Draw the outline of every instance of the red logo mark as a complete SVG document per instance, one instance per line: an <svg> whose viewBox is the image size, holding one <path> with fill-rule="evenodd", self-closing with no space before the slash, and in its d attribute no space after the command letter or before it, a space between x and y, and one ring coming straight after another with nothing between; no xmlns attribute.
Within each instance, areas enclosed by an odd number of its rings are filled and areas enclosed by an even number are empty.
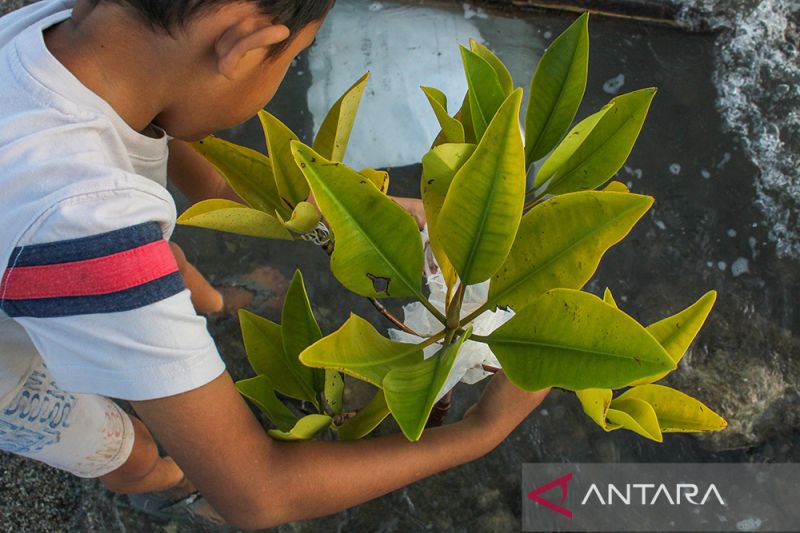
<svg viewBox="0 0 800 533"><path fill-rule="evenodd" d="M561 514L569 518L573 518L573 513L562 506L567 498L568 492L568 483L574 478L571 472L542 486L532 491L528 494L528 498L532 500L538 504L542 505L551 510ZM561 487L561 499L558 505L541 497L540 495L557 487Z"/></svg>

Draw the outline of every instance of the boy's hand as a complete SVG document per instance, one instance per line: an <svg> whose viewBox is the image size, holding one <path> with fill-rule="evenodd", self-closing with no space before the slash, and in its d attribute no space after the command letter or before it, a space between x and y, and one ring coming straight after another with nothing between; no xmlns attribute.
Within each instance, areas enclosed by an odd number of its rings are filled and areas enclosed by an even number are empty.
<svg viewBox="0 0 800 533"><path fill-rule="evenodd" d="M514 385L502 370L496 373L485 388L478 402L467 410L463 418L464 422L480 430L482 436L491 439L492 448L501 442L535 409L539 406L550 391L550 388L533 392L527 392Z"/></svg>
<svg viewBox="0 0 800 533"><path fill-rule="evenodd" d="M420 230L422 230L426 223L426 214L421 200L416 198L394 197L390 197L416 219L416 221Z"/></svg>

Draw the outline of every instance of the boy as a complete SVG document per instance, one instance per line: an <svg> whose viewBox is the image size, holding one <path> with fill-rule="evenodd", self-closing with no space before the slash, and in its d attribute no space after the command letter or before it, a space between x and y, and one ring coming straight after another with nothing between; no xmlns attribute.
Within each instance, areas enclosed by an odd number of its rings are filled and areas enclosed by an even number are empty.
<svg viewBox="0 0 800 533"><path fill-rule="evenodd" d="M326 515L376 497L444 469L473 460L494 448L541 402L547 391L526 394L499 373L488 385L480 401L458 422L428 431L417 444L396 435L348 443L280 443L270 440L237 392L192 301L203 311L220 308L219 296L167 241L175 221L175 206L165 189L169 136L169 175L191 200L234 196L219 175L184 143L248 120L271 99L295 56L311 44L333 0L298 1L294 0L44 0L0 19L0 217L0 262L6 265L0 295L0 449L31 457L84 477L99 477L110 490L126 493L160 491L192 483L229 524L244 528L266 528L289 521ZM139 418L129 417L107 398L130 400ZM151 432L170 455L160 459Z"/></svg>

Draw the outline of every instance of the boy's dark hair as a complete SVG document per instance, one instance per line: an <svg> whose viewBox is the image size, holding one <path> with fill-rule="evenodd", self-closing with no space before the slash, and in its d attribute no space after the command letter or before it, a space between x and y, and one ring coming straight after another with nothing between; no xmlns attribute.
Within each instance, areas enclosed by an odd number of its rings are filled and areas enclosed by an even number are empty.
<svg viewBox="0 0 800 533"><path fill-rule="evenodd" d="M89 0L93 6L106 2L112 2L132 8L154 29L158 29L171 33L173 29L183 26L194 16L205 10L213 9L238 0ZM322 19L334 4L335 0L239 0L255 4L264 14L274 17L289 28L291 35L288 40L272 48L271 53L278 53L287 46L299 30L313 22Z"/></svg>

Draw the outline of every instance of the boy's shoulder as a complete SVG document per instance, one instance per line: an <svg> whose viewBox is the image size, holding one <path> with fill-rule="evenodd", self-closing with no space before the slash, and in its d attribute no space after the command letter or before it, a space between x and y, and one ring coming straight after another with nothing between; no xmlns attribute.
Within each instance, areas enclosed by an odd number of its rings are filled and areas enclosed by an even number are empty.
<svg viewBox="0 0 800 533"><path fill-rule="evenodd" d="M0 262L7 259L15 246L68 238L77 238L151 221L159 222L166 236L171 232L175 217L174 202L166 190L167 138L153 139L134 132L108 104L79 82L47 49L43 35L44 29L69 17L68 2L45 0L0 19L0 159L3 163L0 186L4 192L0 216Z"/></svg>

